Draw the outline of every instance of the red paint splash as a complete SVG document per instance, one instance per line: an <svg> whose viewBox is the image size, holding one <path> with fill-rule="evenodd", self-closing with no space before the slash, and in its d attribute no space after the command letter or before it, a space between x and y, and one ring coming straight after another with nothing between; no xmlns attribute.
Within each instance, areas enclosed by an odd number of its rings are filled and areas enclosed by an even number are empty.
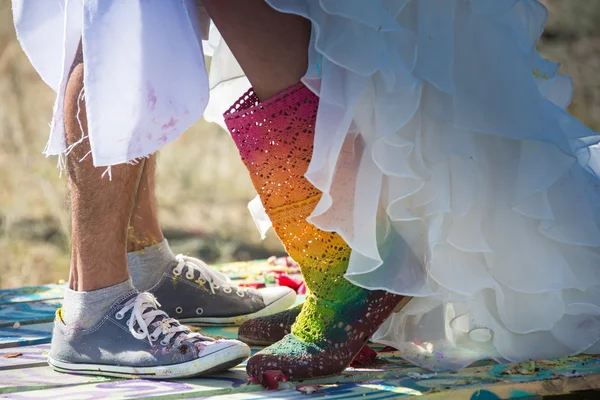
<svg viewBox="0 0 600 400"><path fill-rule="evenodd" d="M354 359L350 365L351 367L356 368L368 365L372 363L377 357L377 353L367 345L364 345L363 347Z"/></svg>
<svg viewBox="0 0 600 400"><path fill-rule="evenodd" d="M258 289L266 287L267 286L263 283L255 282L250 283L246 282L241 283L237 284L240 287L247 287L255 289Z"/></svg>
<svg viewBox="0 0 600 400"><path fill-rule="evenodd" d="M303 283L302 281L298 281L291 278L285 274L282 274L276 277L276 278L278 285L288 287L292 289L297 292L299 290Z"/></svg>
<svg viewBox="0 0 600 400"><path fill-rule="evenodd" d="M302 282L302 283L298 289L297 292L297 294L304 295L306 294L307 290L305 283L306 282Z"/></svg>
<svg viewBox="0 0 600 400"><path fill-rule="evenodd" d="M286 382L290 380L282 371L278 370L268 370L263 373L261 377L251 377L248 381L248 383L261 384L265 388L271 390L275 390L279 388L279 382Z"/></svg>

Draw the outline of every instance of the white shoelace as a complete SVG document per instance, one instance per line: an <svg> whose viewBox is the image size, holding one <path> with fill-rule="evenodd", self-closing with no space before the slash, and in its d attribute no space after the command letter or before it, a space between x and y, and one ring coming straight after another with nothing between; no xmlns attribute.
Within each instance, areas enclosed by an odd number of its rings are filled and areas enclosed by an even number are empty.
<svg viewBox="0 0 600 400"><path fill-rule="evenodd" d="M212 294L215 294L215 289L221 288L226 293L232 293L232 288L236 288L236 294L243 298L245 294L245 290L234 285L229 277L222 273L211 268L201 260L180 254L176 256L178 264L172 271L174 275L178 276L182 274L184 267L187 267L186 278L192 280L201 285L205 282L209 284ZM197 280L195 277L195 272L200 276Z"/></svg>
<svg viewBox="0 0 600 400"><path fill-rule="evenodd" d="M176 319L171 318L164 312L158 309L160 305L154 296L149 293L145 292L139 294L127 302L115 315L118 320L123 319L126 313L131 310L131 314L127 323L130 333L137 339L143 339L147 338L151 344L160 337L161 333L164 337L159 344L165 346L170 344L172 339L176 336L174 343L175 346L179 346L183 340L197 340L213 342L214 339L203 336L197 333L192 333L187 327L180 325ZM159 322L151 334L149 330L157 317ZM137 324L138 328L134 328Z"/></svg>

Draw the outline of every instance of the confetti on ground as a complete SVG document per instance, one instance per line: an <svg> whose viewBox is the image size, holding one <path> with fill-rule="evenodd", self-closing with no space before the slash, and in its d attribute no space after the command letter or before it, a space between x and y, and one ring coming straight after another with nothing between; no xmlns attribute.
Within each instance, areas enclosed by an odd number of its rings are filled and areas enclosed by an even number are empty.
<svg viewBox="0 0 600 400"><path fill-rule="evenodd" d="M13 352L11 353L7 353L3 355L2 356L2 357L7 358L15 358L19 357L23 355L23 353L17 352Z"/></svg>

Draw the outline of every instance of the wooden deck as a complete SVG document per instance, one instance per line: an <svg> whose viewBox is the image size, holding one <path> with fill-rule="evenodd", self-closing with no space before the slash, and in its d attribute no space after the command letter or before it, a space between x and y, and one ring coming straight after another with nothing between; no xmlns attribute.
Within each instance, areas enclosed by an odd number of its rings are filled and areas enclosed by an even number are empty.
<svg viewBox="0 0 600 400"><path fill-rule="evenodd" d="M303 399L309 396L337 399L388 399L409 396L436 399L478 399L485 400L515 398L565 398L600 399L600 357L577 357L517 365L496 365L490 362L482 362L475 366L457 372L432 374L403 362L398 352L381 352L382 348L376 345L371 346L379 352L379 359L367 369L349 369L339 377L296 383L284 383L280 390L268 391L257 385L248 385L243 364L228 372L206 378L169 381L132 380L60 374L48 367L45 360L48 351L54 312L60 305L63 285L48 285L43 286L0 291L0 397L19 399L50 399L158 398L162 399L203 398L214 396L230 399ZM265 262L256 261L251 263L226 264L218 267L238 281L259 281L272 267ZM203 333L235 338L236 328L206 328Z"/></svg>

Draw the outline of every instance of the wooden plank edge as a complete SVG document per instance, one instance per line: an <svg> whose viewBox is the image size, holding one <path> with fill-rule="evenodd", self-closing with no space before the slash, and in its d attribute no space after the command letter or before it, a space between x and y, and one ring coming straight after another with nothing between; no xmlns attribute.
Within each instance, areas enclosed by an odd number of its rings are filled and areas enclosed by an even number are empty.
<svg viewBox="0 0 600 400"><path fill-rule="evenodd" d="M497 399L534 398L538 397L574 394L578 392L593 391L600 389L600 373L576 377L556 377L540 380L520 382L499 382L491 384L484 384L477 388L467 387L452 389L441 391L423 393L431 399L457 400L470 399L483 399L490 400Z"/></svg>
<svg viewBox="0 0 600 400"><path fill-rule="evenodd" d="M45 344L50 343L51 339L50 334L49 335L48 333L49 337L43 337L35 339L28 339L21 342L15 341L0 343L0 349L10 348L14 347L31 346L29 345Z"/></svg>
<svg viewBox="0 0 600 400"><path fill-rule="evenodd" d="M10 289L0 289L0 306L7 304L15 304L47 300L61 300L63 297L63 292L66 287L66 284L49 284L47 285L32 286ZM37 294L43 294L37 298L28 298L28 296L34 296ZM15 300L16 297L19 300Z"/></svg>
<svg viewBox="0 0 600 400"><path fill-rule="evenodd" d="M0 322L0 329L2 329L13 328L15 324L17 323L19 324L19 328L14 328L15 329L19 329L26 326L30 325L43 324L53 322L55 318L53 314L52 317L43 318L39 319L31 320L7 322Z"/></svg>
<svg viewBox="0 0 600 400"><path fill-rule="evenodd" d="M48 363L45 361L35 361L33 362L20 364L10 365L0 366L0 371L4 371L18 369L26 369L31 368L48 366ZM1 392L1 387L0 389L0 394Z"/></svg>

